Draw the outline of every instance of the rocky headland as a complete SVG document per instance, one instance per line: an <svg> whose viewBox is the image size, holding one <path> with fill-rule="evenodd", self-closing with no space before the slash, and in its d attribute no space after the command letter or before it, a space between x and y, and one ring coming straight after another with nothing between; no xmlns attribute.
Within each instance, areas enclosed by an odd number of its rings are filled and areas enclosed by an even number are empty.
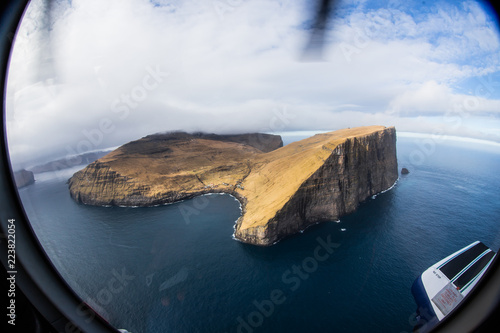
<svg viewBox="0 0 500 333"><path fill-rule="evenodd" d="M242 205L242 214L236 223L234 236L241 241L258 245L270 245L282 238L298 232L317 222L336 219L355 210L361 202L373 195L390 188L398 178L396 154L396 135L394 127L368 126L320 134L283 146L280 136L265 134L224 135L195 133L189 134L181 132L151 135L124 145L74 174L69 181L70 194L78 202L93 205L147 206L170 203L209 193L228 193L236 197Z"/></svg>

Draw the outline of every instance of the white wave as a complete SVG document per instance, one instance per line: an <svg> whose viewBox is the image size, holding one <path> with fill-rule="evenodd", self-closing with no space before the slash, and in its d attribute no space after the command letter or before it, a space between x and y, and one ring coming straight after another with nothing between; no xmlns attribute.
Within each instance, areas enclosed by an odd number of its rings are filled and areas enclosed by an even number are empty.
<svg viewBox="0 0 500 333"><path fill-rule="evenodd" d="M399 176L394 183L388 188L387 189L380 192L372 196L371 199L376 199L377 196L381 194L385 193L391 190L395 187L399 180Z"/></svg>

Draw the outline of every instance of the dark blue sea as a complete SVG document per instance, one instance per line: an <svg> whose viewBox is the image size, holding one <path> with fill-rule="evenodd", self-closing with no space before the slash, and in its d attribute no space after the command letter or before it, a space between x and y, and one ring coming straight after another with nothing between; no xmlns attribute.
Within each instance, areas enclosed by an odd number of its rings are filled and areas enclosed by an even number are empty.
<svg viewBox="0 0 500 333"><path fill-rule="evenodd" d="M95 207L78 204L70 198L66 182L71 172L38 174L36 184L20 190L24 205L37 236L55 266L73 289L90 305L115 326L134 333L157 332L403 332L412 330L416 306L410 291L413 281L424 269L477 239L497 251L500 245L500 146L432 138L398 136L398 166L409 168L410 174L401 176L393 188L362 203L357 211L336 221L319 224L269 247L258 247L241 243L232 238L234 224L240 213L239 203L230 195L210 195L170 205L145 208Z"/></svg>

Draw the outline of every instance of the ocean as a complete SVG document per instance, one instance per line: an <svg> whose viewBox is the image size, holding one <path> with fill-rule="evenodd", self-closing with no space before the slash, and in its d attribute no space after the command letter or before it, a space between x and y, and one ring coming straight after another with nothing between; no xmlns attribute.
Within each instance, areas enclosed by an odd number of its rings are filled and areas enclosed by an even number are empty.
<svg viewBox="0 0 500 333"><path fill-rule="evenodd" d="M500 248L500 146L415 135L398 135L397 147L399 168L406 167L411 173L401 176L393 188L363 202L356 212L340 219L315 225L270 247L258 247L242 243L232 238L234 224L241 212L239 202L230 195L209 195L169 205L148 208L94 207L76 203L69 196L67 180L75 170L38 174L36 183L20 190L22 201L37 237L56 268L74 290L91 306L113 325L135 333L158 332L236 332L240 333L267 332L411 332L416 308L410 290L413 281L430 265L476 240L481 241L496 251ZM300 137L284 137L285 144Z"/></svg>

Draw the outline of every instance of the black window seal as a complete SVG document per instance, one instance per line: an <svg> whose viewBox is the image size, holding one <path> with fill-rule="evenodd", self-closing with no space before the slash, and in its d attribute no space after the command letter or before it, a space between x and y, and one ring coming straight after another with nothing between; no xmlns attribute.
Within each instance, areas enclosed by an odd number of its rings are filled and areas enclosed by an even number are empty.
<svg viewBox="0 0 500 333"><path fill-rule="evenodd" d="M0 259L6 272L13 271L7 267L7 243L8 221L14 219L15 231L15 284L28 299L31 304L57 332L65 333L88 332L120 332L104 320L93 310L85 304L67 284L52 264L37 239L26 216L15 186L7 146L5 113L6 83L10 53L16 31L29 2L25 0L2 0L0 7L0 87L2 102L2 133L0 147L0 229L2 238L0 240ZM22 325L23 317L18 314L16 319L18 327ZM7 324L8 317L4 315L2 320ZM8 290L2 290L3 294Z"/></svg>

